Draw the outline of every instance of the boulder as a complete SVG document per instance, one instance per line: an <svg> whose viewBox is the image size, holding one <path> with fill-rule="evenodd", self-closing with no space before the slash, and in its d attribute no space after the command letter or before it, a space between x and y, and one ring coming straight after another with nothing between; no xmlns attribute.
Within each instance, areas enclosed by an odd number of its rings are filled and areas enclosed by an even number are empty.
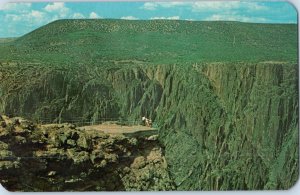
<svg viewBox="0 0 300 195"><path fill-rule="evenodd" d="M91 148L91 140L86 138L85 136L81 135L78 139L76 143L78 144L76 145L86 150L92 149Z"/></svg>
<svg viewBox="0 0 300 195"><path fill-rule="evenodd" d="M77 151L73 148L71 149L67 149L67 154L73 161L75 165L78 164L86 163L86 162L90 160L88 152L84 151Z"/></svg>
<svg viewBox="0 0 300 195"><path fill-rule="evenodd" d="M146 163L145 158L142 156L138 156L140 157L136 157L133 162L130 166L132 169L140 169L144 167L145 167Z"/></svg>

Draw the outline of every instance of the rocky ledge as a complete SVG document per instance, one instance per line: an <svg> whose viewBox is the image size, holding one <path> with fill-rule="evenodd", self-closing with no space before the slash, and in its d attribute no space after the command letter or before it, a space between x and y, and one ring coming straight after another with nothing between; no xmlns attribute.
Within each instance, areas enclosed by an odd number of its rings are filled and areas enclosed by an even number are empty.
<svg viewBox="0 0 300 195"><path fill-rule="evenodd" d="M107 134L100 131L87 131L77 128L75 125L67 124L40 125L21 118L10 118L6 116L0 116L0 182L8 191L112 191L169 190L175 189L167 170L167 163L164 156L162 147L160 146L156 135L148 136L130 136Z"/></svg>

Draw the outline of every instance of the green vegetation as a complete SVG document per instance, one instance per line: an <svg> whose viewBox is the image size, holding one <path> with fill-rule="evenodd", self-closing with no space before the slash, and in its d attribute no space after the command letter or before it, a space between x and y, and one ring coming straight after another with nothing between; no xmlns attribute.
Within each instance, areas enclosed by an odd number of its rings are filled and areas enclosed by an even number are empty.
<svg viewBox="0 0 300 195"><path fill-rule="evenodd" d="M235 22L205 22L171 21L158 20L150 21L95 20L59 20L34 31L18 39L11 44L0 47L0 61L5 62L10 60L22 62L26 61L29 62L35 61L43 63L77 64L80 62L85 64L100 65L112 65L108 61L112 63L122 60L129 60L147 63L148 62L159 64L206 62L216 61L221 62L252 61L250 62L269 61L297 61L297 26L288 24L284 25L266 24L251 24Z"/></svg>
<svg viewBox="0 0 300 195"><path fill-rule="evenodd" d="M97 20L60 20L47 25L11 42L0 44L0 112L44 122L75 122L86 121L93 123L102 118L115 118L125 123L131 120L140 120L141 116L151 117L159 128L159 138L164 147L170 175L178 190L229 190L288 189L297 182L299 172L298 113L299 101L298 86L297 25L253 24L230 22L145 21Z"/></svg>
<svg viewBox="0 0 300 195"><path fill-rule="evenodd" d="M0 43L7 43L12 42L17 39L15 38L0 38Z"/></svg>

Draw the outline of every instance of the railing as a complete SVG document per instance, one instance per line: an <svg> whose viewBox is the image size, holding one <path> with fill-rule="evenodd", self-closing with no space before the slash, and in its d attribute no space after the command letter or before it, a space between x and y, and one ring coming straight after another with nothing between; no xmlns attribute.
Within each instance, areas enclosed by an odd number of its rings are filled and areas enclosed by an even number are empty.
<svg viewBox="0 0 300 195"><path fill-rule="evenodd" d="M21 118L23 118L28 119L34 122L41 124L57 124L68 123L75 124L78 126L88 126L101 124L107 122L112 122L113 124L128 125L128 126L137 125L143 124L142 118L141 120L127 120L119 118L110 118L112 117L104 118L89 119L82 117L78 117L70 119L55 117L57 118L37 117L31 116L29 117L25 116ZM14 114L4 114L0 113L0 115L5 115L10 117L10 118L14 117L18 117Z"/></svg>
<svg viewBox="0 0 300 195"><path fill-rule="evenodd" d="M106 122L107 123L111 122L115 124L126 125L137 125L142 124L142 120L120 120L120 118L107 118L89 119L91 120L85 119L60 119L62 120L57 119L53 119L37 118L39 119L35 119L34 121L41 124L47 124L54 123L58 124L65 123L70 123L75 124L79 126L86 126L102 124Z"/></svg>

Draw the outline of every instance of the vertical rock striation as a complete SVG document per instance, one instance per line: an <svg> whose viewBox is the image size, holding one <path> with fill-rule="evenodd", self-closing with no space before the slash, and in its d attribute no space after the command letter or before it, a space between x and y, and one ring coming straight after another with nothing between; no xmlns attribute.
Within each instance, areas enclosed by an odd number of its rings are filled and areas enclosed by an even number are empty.
<svg viewBox="0 0 300 195"><path fill-rule="evenodd" d="M23 88L16 89L7 83L15 78L12 76L0 87L5 95L1 99L1 111L21 116L26 115L31 118L40 117L50 117L52 122L72 122L72 118L80 118L94 123L100 118L109 117L125 121L138 121L144 115L153 119L155 125L159 128L160 142L164 146L170 174L178 190L200 190L269 189L288 189L297 181L299 165L298 158L298 105L298 69L296 65L274 62L254 63L217 63L186 65L156 65L98 69L94 67L83 69L77 68L65 70L58 74L51 72L38 76L38 82L27 83Z"/></svg>
<svg viewBox="0 0 300 195"><path fill-rule="evenodd" d="M170 171L178 188L182 190L196 189L201 190L256 189L287 189L294 185L298 178L299 163L298 158L298 122L299 118L298 111L298 70L296 65L274 63L246 64L227 65L215 63L203 66L194 66L195 73L191 69L186 76L181 74L173 75L176 79L171 86L176 86L169 95L171 107L165 115L162 123L161 138L166 148L166 157L171 167Z"/></svg>

